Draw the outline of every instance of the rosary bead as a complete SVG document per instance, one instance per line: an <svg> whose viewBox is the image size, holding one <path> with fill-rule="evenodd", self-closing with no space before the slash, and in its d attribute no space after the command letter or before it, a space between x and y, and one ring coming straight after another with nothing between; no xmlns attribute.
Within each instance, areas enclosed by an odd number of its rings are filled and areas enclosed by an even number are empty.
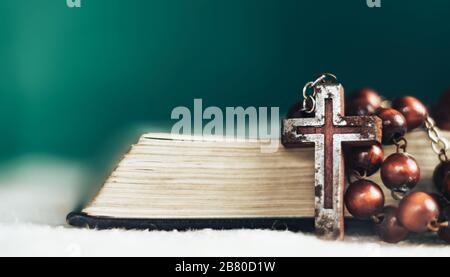
<svg viewBox="0 0 450 277"><path fill-rule="evenodd" d="M444 241L448 243L450 243L450 226L446 226L448 227L441 227L439 230L438 234L440 238ZM450 220L450 206L445 207L447 208L442 209L441 216L440 220L442 221L440 222L445 222L449 220Z"/></svg>
<svg viewBox="0 0 450 277"><path fill-rule="evenodd" d="M450 207L447 203L447 206L440 208L441 214L440 222L445 222L450 220Z"/></svg>
<svg viewBox="0 0 450 277"><path fill-rule="evenodd" d="M442 114L442 113L435 116L437 126L442 130L449 131L450 131L450 116L450 112L448 112L449 114Z"/></svg>
<svg viewBox="0 0 450 277"><path fill-rule="evenodd" d="M450 198L450 171L449 173L444 180L442 189L443 193L446 198Z"/></svg>
<svg viewBox="0 0 450 277"><path fill-rule="evenodd" d="M444 161L446 162L441 162L436 168L433 174L433 180L436 187L439 192L443 192L444 182L447 175L450 174L450 161Z"/></svg>
<svg viewBox="0 0 450 277"><path fill-rule="evenodd" d="M404 240L409 236L409 232L399 221L397 217L398 208L393 206L387 206L383 209L382 216L379 222L375 223L375 230L379 237L384 241L388 243L397 243Z"/></svg>
<svg viewBox="0 0 450 277"><path fill-rule="evenodd" d="M405 117L407 124L408 130L410 131L423 125L428 115L428 111L424 104L416 98L409 96L396 99L393 103L393 108L400 112Z"/></svg>
<svg viewBox="0 0 450 277"><path fill-rule="evenodd" d="M433 197L434 201L438 204L439 210L439 216L438 220L439 222L448 221L450 213L450 202L440 193L433 192L429 194Z"/></svg>
<svg viewBox="0 0 450 277"><path fill-rule="evenodd" d="M394 144L394 140L402 138L406 134L407 130L407 123L405 117L398 111L394 109L388 108L379 110L377 114L382 120L383 129L382 130L383 134L382 135L382 143L386 145Z"/></svg>
<svg viewBox="0 0 450 277"><path fill-rule="evenodd" d="M430 193L430 194L433 198L438 204L439 208L441 211L445 211L446 207L449 207L450 203L448 199L444 197L441 193ZM450 208L448 211L450 212ZM450 217L449 218L450 220Z"/></svg>
<svg viewBox="0 0 450 277"><path fill-rule="evenodd" d="M381 188L375 183L371 181L367 180L358 180L351 184L346 191L344 200L348 211L356 218L363 219L367 219L374 215L378 213L383 209L384 203L384 194Z"/></svg>
<svg viewBox="0 0 450 277"><path fill-rule="evenodd" d="M410 155L406 153L395 153L386 158L381 167L381 177L383 182L386 187L394 191L402 192L406 192L410 190L416 186L420 179L420 169L418 164L415 158Z"/></svg>
<svg viewBox="0 0 450 277"><path fill-rule="evenodd" d="M352 116L360 116L371 115L375 113L381 106L381 102L382 102L381 98L378 93L374 90L369 88L363 88L365 89L360 89L354 92L351 97L346 114Z"/></svg>
<svg viewBox="0 0 450 277"><path fill-rule="evenodd" d="M380 145L375 144L370 146L364 147L356 147L352 148L351 153L350 160L351 168L357 171L361 176L365 176L369 177L376 173L380 168L384 158L384 154L382 149Z"/></svg>
<svg viewBox="0 0 450 277"><path fill-rule="evenodd" d="M423 192L413 192L402 199L399 205L398 217L402 225L411 232L415 232L417 233L427 231L431 223L438 220L439 214L439 209L438 205L431 195Z"/></svg>

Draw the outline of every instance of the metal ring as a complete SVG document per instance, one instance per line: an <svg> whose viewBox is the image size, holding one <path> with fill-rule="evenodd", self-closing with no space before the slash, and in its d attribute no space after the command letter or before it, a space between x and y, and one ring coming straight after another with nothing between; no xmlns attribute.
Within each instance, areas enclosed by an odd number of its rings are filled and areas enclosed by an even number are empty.
<svg viewBox="0 0 450 277"><path fill-rule="evenodd" d="M382 108L391 108L392 106L392 101L391 101L387 99L382 99L381 104L380 104Z"/></svg>
<svg viewBox="0 0 450 277"><path fill-rule="evenodd" d="M433 142L431 143L432 149L435 153L435 154L440 155L443 153L441 152L445 152L448 150L449 144L447 140L441 138L435 143Z"/></svg>
<svg viewBox="0 0 450 277"><path fill-rule="evenodd" d="M431 142L431 147L434 153L438 155L438 157L441 162L445 162L449 160L447 154L448 149L449 151L449 141L441 135L439 129L436 127L434 119L429 116L428 116L425 121L425 128L427 132L429 138Z"/></svg>
<svg viewBox="0 0 450 277"><path fill-rule="evenodd" d="M397 153L401 152L399 151L402 150L404 151L402 152L406 152L407 147L408 143L406 139L403 137L399 139L394 139L393 142L397 149Z"/></svg>
<svg viewBox="0 0 450 277"><path fill-rule="evenodd" d="M440 134L434 126L428 129L428 135L430 140L434 143L438 143L440 139Z"/></svg>
<svg viewBox="0 0 450 277"><path fill-rule="evenodd" d="M337 76L331 73L323 73L323 75L322 73L318 79L321 79L321 81L326 81L327 77L328 78L332 79L329 81L338 82L338 80Z"/></svg>
<svg viewBox="0 0 450 277"><path fill-rule="evenodd" d="M441 151L441 153L439 155L439 160L442 162L447 162L449 161L446 151Z"/></svg>
<svg viewBox="0 0 450 277"><path fill-rule="evenodd" d="M442 228L446 228L449 227L449 223L448 221L444 222L440 222L437 220L432 220L427 226L428 230L432 232L440 232L438 231Z"/></svg>
<svg viewBox="0 0 450 277"><path fill-rule="evenodd" d="M308 82L304 87L303 90L303 95L305 99L308 96L307 91L307 90L311 88L315 88L317 85L317 84L325 82L325 81L327 78L331 78L334 82L337 82L337 78L334 74L328 73L324 73L318 76L315 81ZM315 96L315 92L313 95Z"/></svg>
<svg viewBox="0 0 450 277"><path fill-rule="evenodd" d="M426 125L427 124L431 127L435 126L435 122L434 119L429 116L428 116L425 121Z"/></svg>
<svg viewBox="0 0 450 277"><path fill-rule="evenodd" d="M302 111L303 111L307 113L313 113L315 111L316 107L316 102L314 97L310 95L305 98L304 98L303 102L303 106ZM310 101L311 105L311 106L308 110L307 106L309 106L308 104L308 100Z"/></svg>
<svg viewBox="0 0 450 277"><path fill-rule="evenodd" d="M316 108L316 104L315 97L317 96L317 92L316 87L319 83L325 83L327 78L331 78L333 81L337 82L337 78L334 74L328 73L322 73L315 81L311 81L305 84L302 91L303 95L303 107L302 111L306 112L307 113L312 113L314 112ZM313 89L313 93L309 94L308 93L308 89ZM308 110L307 106L310 104L308 104L308 100L310 102L311 106Z"/></svg>
<svg viewBox="0 0 450 277"><path fill-rule="evenodd" d="M443 147L441 148L443 151L447 151L449 148L449 142L448 140L444 138L440 138L438 142L438 145L440 145Z"/></svg>
<svg viewBox="0 0 450 277"><path fill-rule="evenodd" d="M303 96L305 99L309 97L307 96L312 96L310 95L308 95L307 91L309 91L307 90L313 88L313 82L309 82L307 83L306 84L303 89ZM312 94L314 97L314 93Z"/></svg>
<svg viewBox="0 0 450 277"><path fill-rule="evenodd" d="M367 175L365 171L362 174L360 171L356 170L352 170L349 175L349 182L352 183L359 180L363 180L366 176Z"/></svg>
<svg viewBox="0 0 450 277"><path fill-rule="evenodd" d="M319 83L324 82L322 81L326 79L326 75L323 74L321 75L313 82L312 83L312 87L314 87Z"/></svg>
<svg viewBox="0 0 450 277"><path fill-rule="evenodd" d="M333 82L337 82L338 81L336 75L329 73L324 73L320 75L319 76L313 83L312 81L312 87L314 87L318 84L321 83L325 83L327 78L333 79L332 80Z"/></svg>
<svg viewBox="0 0 450 277"><path fill-rule="evenodd" d="M400 191L396 191L392 190L391 193L392 198L397 201L399 201L403 199L407 193L405 192Z"/></svg>

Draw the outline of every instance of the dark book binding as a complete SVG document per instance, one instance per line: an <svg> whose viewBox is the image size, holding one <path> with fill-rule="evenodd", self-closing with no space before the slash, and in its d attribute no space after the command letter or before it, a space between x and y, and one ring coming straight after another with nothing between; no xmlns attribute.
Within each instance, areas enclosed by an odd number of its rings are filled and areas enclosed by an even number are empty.
<svg viewBox="0 0 450 277"><path fill-rule="evenodd" d="M287 230L295 232L301 231L304 232L314 232L314 219L304 218L250 218L192 219L182 218L184 219L138 219L122 218L102 217L90 216L84 213L70 213L67 217L68 224L76 227L102 230L107 229L145 230L157 230L166 231L177 230L181 231L207 229L220 230L243 229L257 229L280 230ZM369 222L350 219L346 219L346 226L354 231L359 230L368 230Z"/></svg>

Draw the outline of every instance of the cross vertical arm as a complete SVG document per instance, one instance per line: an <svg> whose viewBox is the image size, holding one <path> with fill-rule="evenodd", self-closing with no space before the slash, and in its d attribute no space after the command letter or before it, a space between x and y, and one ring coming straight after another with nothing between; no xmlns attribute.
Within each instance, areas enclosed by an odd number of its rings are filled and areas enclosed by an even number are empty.
<svg viewBox="0 0 450 277"><path fill-rule="evenodd" d="M345 182L344 173L344 160L342 150L343 144L358 145L364 145L381 141L381 120L376 117L345 117L344 112L344 90L340 84L321 84L316 87L316 109L314 118L303 118L287 119L283 121L282 142L286 147L298 147L315 146L315 225L317 235L327 239L342 239L344 232L343 222L344 218L343 195Z"/></svg>

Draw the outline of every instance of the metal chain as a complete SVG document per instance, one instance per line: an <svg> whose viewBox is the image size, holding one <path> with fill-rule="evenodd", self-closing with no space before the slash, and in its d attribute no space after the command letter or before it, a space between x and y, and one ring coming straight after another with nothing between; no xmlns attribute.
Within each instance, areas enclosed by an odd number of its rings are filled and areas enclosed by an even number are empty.
<svg viewBox="0 0 450 277"><path fill-rule="evenodd" d="M391 195L393 199L397 201L401 201L405 196L407 193L408 192L401 191L397 191L391 190Z"/></svg>
<svg viewBox="0 0 450 277"><path fill-rule="evenodd" d="M396 147L396 152L399 153L400 153L400 150L402 150L404 154L405 152L406 154L407 150L408 143L406 139L406 138L403 137L399 139L393 139L393 142Z"/></svg>
<svg viewBox="0 0 450 277"><path fill-rule="evenodd" d="M314 81L307 82L303 89L303 107L301 111L308 113L312 113L315 112L316 108L316 101L315 99L317 95L317 91L316 88L318 84L321 84L326 83L330 78L332 82L337 82L337 78L334 74L328 73L323 73ZM308 93L308 91L312 89L313 89L313 93Z"/></svg>
<svg viewBox="0 0 450 277"><path fill-rule="evenodd" d="M435 122L429 115L426 119L425 124L425 128L427 132L428 136L431 141L431 145L432 149L438 156L441 162L449 161L448 160L447 152L449 149L450 145L447 139L442 136L441 135L437 127L436 126Z"/></svg>

